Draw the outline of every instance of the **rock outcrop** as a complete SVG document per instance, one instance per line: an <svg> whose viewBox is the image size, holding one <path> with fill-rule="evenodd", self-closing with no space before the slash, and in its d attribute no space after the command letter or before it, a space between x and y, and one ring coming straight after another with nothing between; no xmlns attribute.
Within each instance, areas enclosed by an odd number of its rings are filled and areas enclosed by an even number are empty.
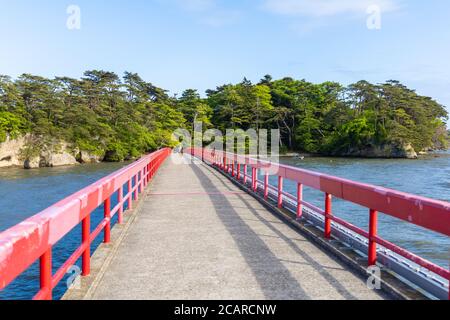
<svg viewBox="0 0 450 320"><path fill-rule="evenodd" d="M101 156L91 154L88 152L84 151L80 151L77 156L77 161L80 163L98 163L102 161L103 160Z"/></svg>
<svg viewBox="0 0 450 320"><path fill-rule="evenodd" d="M56 140L56 139L46 143L42 146L36 146L36 138L30 135L26 135L16 139L7 138L5 142L0 143L0 168L18 166L28 169L74 165L81 163L85 163L100 162L100 157L91 155L87 152L77 150L67 143Z"/></svg>
<svg viewBox="0 0 450 320"><path fill-rule="evenodd" d="M345 152L337 155L342 156L355 157L372 158L396 158L417 159L418 155L414 149L411 144L398 145L390 144L386 144L382 145L371 145L364 148L350 148Z"/></svg>
<svg viewBox="0 0 450 320"><path fill-rule="evenodd" d="M24 146L26 141L26 137L21 137L17 139L12 139L9 137L7 137L6 141L0 144L0 168L6 167L19 166L23 166L25 162L20 159L20 151Z"/></svg>

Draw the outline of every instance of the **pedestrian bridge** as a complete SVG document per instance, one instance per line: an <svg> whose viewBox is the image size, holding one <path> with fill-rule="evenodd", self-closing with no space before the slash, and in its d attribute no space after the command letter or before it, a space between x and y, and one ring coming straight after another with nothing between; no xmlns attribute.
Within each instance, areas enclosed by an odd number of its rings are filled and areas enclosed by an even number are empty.
<svg viewBox="0 0 450 320"><path fill-rule="evenodd" d="M377 236L377 216L380 211L450 236L450 204L404 194L396 191L366 185L289 167L277 166L278 186L269 185L270 163L218 152L193 149L183 156L164 149L146 157L77 193L13 228L0 234L0 290L6 287L35 261L40 260L40 290L34 299L51 299L53 290L77 261L81 260L82 280L68 290L63 299L158 299L271 300L312 299L355 300L448 298L449 271L382 239ZM371 230L365 231L333 215L332 208L333 196L367 206ZM52 247L78 224L82 224L82 243L64 265L54 273L52 266ZM324 192L324 210L303 200L303 186L314 187ZM104 209L104 219L99 226L91 226L90 213L101 204ZM296 196L283 192L283 181L289 178L299 184ZM91 253L91 242L102 233L104 242L95 252ZM118 214L118 224L111 228L111 218Z"/></svg>

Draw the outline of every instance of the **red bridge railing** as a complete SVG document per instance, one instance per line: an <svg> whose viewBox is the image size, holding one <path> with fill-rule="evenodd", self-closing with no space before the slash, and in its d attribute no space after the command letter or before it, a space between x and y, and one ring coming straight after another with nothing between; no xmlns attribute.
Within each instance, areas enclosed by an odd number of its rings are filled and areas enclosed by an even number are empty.
<svg viewBox="0 0 450 320"><path fill-rule="evenodd" d="M324 216L324 237L328 239L332 237L332 221L368 239L368 265L373 267L377 262L377 246L379 245L450 281L450 271L439 266L392 243L383 239L378 236L378 213L382 213L441 234L450 237L450 203L431 199L372 185L360 183L324 174L238 155L219 151L197 148L190 149L192 155L209 163L230 175L238 181L244 184L251 181L250 185L253 192L257 192L262 184L264 198L268 199L270 189L277 194L277 203L279 208L283 207L284 199L289 199L297 203L297 217L301 218L304 206ZM364 230L334 215L332 209L332 200L333 196L367 208L369 219L369 231ZM324 193L324 209L319 208L305 201L303 197L303 189L304 185ZM296 197L283 190L283 184L286 179L297 183L297 192ZM269 175L273 175L274 171L278 177L278 187L269 184ZM258 170L263 171L264 181L258 181ZM250 169L252 174L247 174Z"/></svg>
<svg viewBox="0 0 450 320"><path fill-rule="evenodd" d="M125 202L131 210L133 200L138 200L139 195L144 189L155 174L160 166L171 153L171 149L163 149L144 157L132 164L100 180L8 230L0 233L0 291L5 288L35 262L40 259L40 291L35 295L34 300L51 300L53 290L63 278L71 267L81 258L82 262L82 276L90 275L91 244L103 230L104 243L110 243L111 221L112 217L118 214L118 223L122 223ZM80 223L82 224L82 242L80 246L60 268L56 273L52 274L52 247ZM91 213L103 204L104 206L104 218L91 234ZM111 209L111 199L116 192L118 204ZM123 193L127 184L127 194Z"/></svg>

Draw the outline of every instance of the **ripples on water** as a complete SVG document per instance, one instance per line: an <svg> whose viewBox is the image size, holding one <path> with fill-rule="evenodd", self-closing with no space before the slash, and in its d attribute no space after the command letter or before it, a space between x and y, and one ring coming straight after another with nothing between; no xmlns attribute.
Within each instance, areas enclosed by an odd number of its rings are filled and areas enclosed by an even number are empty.
<svg viewBox="0 0 450 320"><path fill-rule="evenodd" d="M283 157L282 162L291 165L328 174L446 201L450 201L450 153L442 153L437 156L432 155L416 160L377 160L338 158L307 158L303 160ZM32 170L14 169L0 169L0 231L5 230L62 199L125 165L124 164L102 164ZM382 237L444 267L448 267L450 243L448 238L385 215L379 215L379 232ZM0 299L30 299L39 290L38 271L38 263L35 263L4 291L0 293ZM362 228L368 229L368 209L336 199L333 203L333 210L335 214ZM53 248L54 273L62 264L79 245L81 241L81 226L78 226ZM323 194L306 187L304 193L305 200L323 208ZM54 292L55 299L61 298L66 289L67 275ZM103 209L99 208L92 215L92 229L103 219ZM286 191L296 194L296 184L286 181L285 186ZM101 235L93 244L93 251L101 243ZM276 177L271 177L271 184L277 185ZM116 206L113 200L112 207Z"/></svg>

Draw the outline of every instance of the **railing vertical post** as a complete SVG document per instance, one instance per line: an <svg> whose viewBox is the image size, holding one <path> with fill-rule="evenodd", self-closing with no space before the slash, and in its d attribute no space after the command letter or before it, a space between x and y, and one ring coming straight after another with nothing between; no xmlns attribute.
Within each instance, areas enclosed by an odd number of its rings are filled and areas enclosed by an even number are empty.
<svg viewBox="0 0 450 320"><path fill-rule="evenodd" d="M89 276L90 274L90 223L90 214L88 214L82 221L82 243L85 247L85 250L83 251L82 258L82 276Z"/></svg>
<svg viewBox="0 0 450 320"><path fill-rule="evenodd" d="M265 175L264 186L264 196L265 200L268 200L269 192L269 175L266 171Z"/></svg>
<svg viewBox="0 0 450 320"><path fill-rule="evenodd" d="M104 205L104 217L106 220L106 224L104 230L104 243L110 243L111 222L111 198L109 197L105 200Z"/></svg>
<svg viewBox="0 0 450 320"><path fill-rule="evenodd" d="M232 177L235 177L235 163L234 158L231 163L232 163L231 165Z"/></svg>
<svg viewBox="0 0 450 320"><path fill-rule="evenodd" d="M52 249L50 246L47 251L40 257L40 289L46 292L45 299L46 300L52 300Z"/></svg>
<svg viewBox="0 0 450 320"><path fill-rule="evenodd" d="M152 180L155 175L156 170L155 169L155 160L152 160L150 164L150 168L151 172L150 176Z"/></svg>
<svg viewBox="0 0 450 320"><path fill-rule="evenodd" d="M138 174L136 174L134 180L134 186L135 190L134 195L134 200L137 201L139 200L139 189Z"/></svg>
<svg viewBox="0 0 450 320"><path fill-rule="evenodd" d="M146 166L145 165L143 169L144 175L143 180L144 188L146 188L148 183L148 167Z"/></svg>
<svg viewBox="0 0 450 320"><path fill-rule="evenodd" d="M330 239L331 237L331 220L330 216L332 215L332 195L328 194L325 194L325 237L326 239Z"/></svg>
<svg viewBox="0 0 450 320"><path fill-rule="evenodd" d="M146 173L145 166L144 166L141 171L141 184L142 186L141 191L143 192L146 186Z"/></svg>
<svg viewBox="0 0 450 320"><path fill-rule="evenodd" d="M123 223L123 191L123 187L122 185L119 189L118 194L119 211L118 212L118 223L121 224Z"/></svg>
<svg viewBox="0 0 450 320"><path fill-rule="evenodd" d="M283 206L283 177L279 176L278 179L278 208L280 208L280 210Z"/></svg>
<svg viewBox="0 0 450 320"><path fill-rule="evenodd" d="M237 180L240 181L241 177L241 165L238 161L237 168Z"/></svg>
<svg viewBox="0 0 450 320"><path fill-rule="evenodd" d="M132 181L131 177L128 181L127 186L128 192L127 197L128 195L128 210L132 210L132 196L133 198L132 191Z"/></svg>
<svg viewBox="0 0 450 320"><path fill-rule="evenodd" d="M303 199L303 184L299 183L298 182L297 191L297 219L299 219L302 217L303 213L303 207L302 203Z"/></svg>
<svg viewBox="0 0 450 320"><path fill-rule="evenodd" d="M257 169L253 167L252 168L252 189L255 193L257 190Z"/></svg>
<svg viewBox="0 0 450 320"><path fill-rule="evenodd" d="M247 185L248 171L248 166L246 163L244 166L244 185Z"/></svg>
<svg viewBox="0 0 450 320"><path fill-rule="evenodd" d="M376 265L377 259L377 243L375 238L377 235L378 212L375 210L371 209L370 212L369 233L369 244L368 261L368 265L371 266Z"/></svg>

